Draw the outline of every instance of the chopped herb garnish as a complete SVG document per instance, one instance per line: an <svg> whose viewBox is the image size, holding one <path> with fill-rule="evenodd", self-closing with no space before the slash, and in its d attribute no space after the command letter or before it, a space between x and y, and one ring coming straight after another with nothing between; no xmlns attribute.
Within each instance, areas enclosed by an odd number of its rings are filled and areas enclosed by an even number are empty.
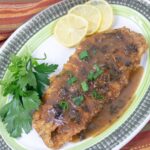
<svg viewBox="0 0 150 150"><path fill-rule="evenodd" d="M100 68L99 67L96 63L94 66L94 67L96 70L96 72L95 72L93 77L95 81L103 72L104 71Z"/></svg>
<svg viewBox="0 0 150 150"><path fill-rule="evenodd" d="M65 100L63 100L59 102L59 106L63 111L68 110L69 106L68 102Z"/></svg>
<svg viewBox="0 0 150 150"><path fill-rule="evenodd" d="M91 70L88 75L87 80L88 78L88 81L96 80L103 72L104 71L100 68L99 67L96 63L94 66L95 71Z"/></svg>
<svg viewBox="0 0 150 150"><path fill-rule="evenodd" d="M99 71L95 73L93 78L94 78L95 81L103 72L103 70L99 70Z"/></svg>
<svg viewBox="0 0 150 150"><path fill-rule="evenodd" d="M23 130L27 133L32 129L32 115L33 111L37 110L39 107L41 103L41 98L46 86L49 85L49 74L53 72L57 69L58 65L49 65L45 63L39 64L37 60L39 60L39 59L28 56L18 57L20 56L13 56L11 60L11 64L8 68L9 72L9 78L11 79L5 79L0 82L0 84L2 88L2 94L3 96L7 96L11 95L11 100L5 105L0 109L0 116L3 122L5 123L7 131L10 133L10 136L15 137L20 137L22 133L22 129Z"/></svg>
<svg viewBox="0 0 150 150"><path fill-rule="evenodd" d="M78 97L75 97L74 96L73 101L75 105L80 106L84 100L84 97L82 96L76 96Z"/></svg>
<svg viewBox="0 0 150 150"><path fill-rule="evenodd" d="M75 77L70 77L67 82L70 86L71 85L77 81L77 78Z"/></svg>
<svg viewBox="0 0 150 150"><path fill-rule="evenodd" d="M86 51L82 51L79 56L80 60L84 60L88 58L89 56L88 51L84 50Z"/></svg>
<svg viewBox="0 0 150 150"><path fill-rule="evenodd" d="M100 69L99 66L96 64L94 64L94 69L96 69L97 73Z"/></svg>
<svg viewBox="0 0 150 150"><path fill-rule="evenodd" d="M81 84L82 89L85 93L86 92L89 90L89 87L86 81L83 81Z"/></svg>
<svg viewBox="0 0 150 150"><path fill-rule="evenodd" d="M87 79L89 80L87 81L92 81L94 78L94 71L91 70L88 75Z"/></svg>
<svg viewBox="0 0 150 150"><path fill-rule="evenodd" d="M95 90L92 92L92 96L97 100L102 100L104 97L101 95Z"/></svg>

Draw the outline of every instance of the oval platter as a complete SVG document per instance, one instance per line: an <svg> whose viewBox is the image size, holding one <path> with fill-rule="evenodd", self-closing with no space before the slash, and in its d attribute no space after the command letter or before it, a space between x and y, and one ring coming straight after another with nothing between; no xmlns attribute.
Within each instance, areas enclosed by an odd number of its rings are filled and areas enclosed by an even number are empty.
<svg viewBox="0 0 150 150"><path fill-rule="evenodd" d="M53 31L56 23L59 18L67 13L68 10L76 5L81 4L87 2L87 0L64 0L51 6L34 17L18 29L5 43L0 50L0 79L7 79L9 75L7 72L7 68L10 63L10 58L11 54L22 56L28 53L35 57L39 57L44 56L44 52L47 54L47 58L46 62L59 64L59 67L56 73L58 73L62 70L63 66L68 60L71 55L75 52L75 48L66 48L64 47L56 41L53 35ZM150 118L150 75L150 53L149 48L142 58L141 63L144 69L144 73L141 81L133 97L132 103L130 105L119 119L113 123L110 127L105 130L100 134L96 136L87 138L81 142L73 143L68 143L61 149L80 150L86 149L93 150L104 150L119 149L132 139L144 126L148 122ZM107 0L112 5L115 17L114 21L113 28L117 28L125 26L130 28L132 30L143 34L150 48L150 5L147 1L131 0ZM17 139L11 138L7 132L3 123L0 120L0 134L3 138L7 144L0 140L0 143L4 144L4 149L7 149L7 145L12 149L17 150L48 150L48 149L34 129L28 134L23 134L21 138ZM3 98L0 94L0 108L7 102L7 98Z"/></svg>

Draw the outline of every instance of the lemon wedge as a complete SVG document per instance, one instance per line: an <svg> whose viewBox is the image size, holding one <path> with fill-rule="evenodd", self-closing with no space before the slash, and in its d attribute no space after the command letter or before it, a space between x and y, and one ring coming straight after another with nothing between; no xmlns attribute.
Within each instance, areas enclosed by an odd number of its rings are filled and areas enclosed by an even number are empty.
<svg viewBox="0 0 150 150"><path fill-rule="evenodd" d="M112 26L114 18L113 15L113 11L111 6L107 1L103 0L91 0L86 3L87 4L93 6L94 6L101 11L102 16L102 20L101 25L98 31L99 32L101 32L107 30Z"/></svg>
<svg viewBox="0 0 150 150"><path fill-rule="evenodd" d="M68 13L71 14L72 14L82 17L88 21L88 28L87 35L90 35L94 33L99 29L101 21L101 14L100 10L95 7L91 5L78 5L76 6L71 9L70 9Z"/></svg>
<svg viewBox="0 0 150 150"><path fill-rule="evenodd" d="M54 35L58 41L62 44L67 47L72 47L76 45L86 36L88 28L88 22L84 19L82 17L71 14L69 14L59 19L55 27L54 31Z"/></svg>

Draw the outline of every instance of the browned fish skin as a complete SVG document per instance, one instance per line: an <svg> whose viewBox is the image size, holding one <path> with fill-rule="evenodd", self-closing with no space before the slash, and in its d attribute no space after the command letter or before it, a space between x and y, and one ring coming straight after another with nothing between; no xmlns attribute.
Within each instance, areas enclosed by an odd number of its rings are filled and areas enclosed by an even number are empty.
<svg viewBox="0 0 150 150"><path fill-rule="evenodd" d="M64 66L64 68L61 74L53 78L52 82L50 86L46 91L43 97L44 102L40 109L34 114L33 119L33 125L43 140L49 147L53 147L58 148L67 142L71 140L73 136L79 133L85 129L94 116L98 115L102 108L104 103L108 103L113 100L120 95L121 90L127 85L132 71L138 67L140 62L141 57L147 48L146 42L143 36L140 34L133 32L126 28L121 28L105 33L97 34L90 37L83 41L77 48L76 52ZM99 78L94 81L89 81L89 92L84 92L82 91L80 83L86 80L88 74L93 68L93 64L97 64L104 72ZM84 100L81 106L77 106L73 103L72 98L80 95L84 95ZM59 108L58 103L62 100L67 100L69 104L69 109L64 112ZM71 71L74 76L78 78L78 81L71 86L67 84L67 80L69 79L69 75L68 71ZM89 54L89 58L85 61L81 61L79 58L80 51L87 50ZM102 100L96 100L91 93L95 88L105 98Z"/></svg>

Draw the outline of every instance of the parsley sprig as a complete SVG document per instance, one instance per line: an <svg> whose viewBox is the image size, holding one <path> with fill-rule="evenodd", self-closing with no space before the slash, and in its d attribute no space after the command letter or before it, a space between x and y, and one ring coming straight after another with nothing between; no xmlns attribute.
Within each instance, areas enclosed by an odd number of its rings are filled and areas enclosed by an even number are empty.
<svg viewBox="0 0 150 150"><path fill-rule="evenodd" d="M9 66L10 80L4 80L0 81L0 83L2 87L2 92L3 96L9 96L10 98L10 102L0 109L0 116L2 120L6 125L6 128L12 137L20 137L22 132L22 128L27 134L32 128L32 115L33 111L38 109L41 103L40 99L45 88L49 83L49 81L48 76L56 70L58 66L53 64L49 65L45 63L39 64L36 58L32 58L31 56L25 56L21 57L17 56L13 56L11 60L11 65Z"/></svg>

